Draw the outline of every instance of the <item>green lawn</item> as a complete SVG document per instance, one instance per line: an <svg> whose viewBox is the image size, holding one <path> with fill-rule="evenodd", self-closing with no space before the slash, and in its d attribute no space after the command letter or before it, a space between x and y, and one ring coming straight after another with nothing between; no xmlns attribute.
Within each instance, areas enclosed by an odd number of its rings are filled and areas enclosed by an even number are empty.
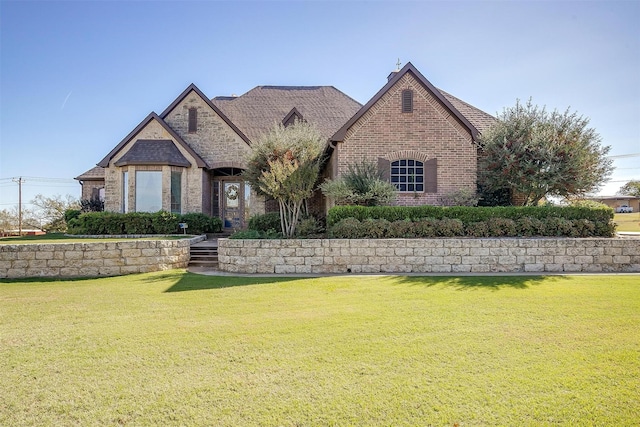
<svg viewBox="0 0 640 427"><path fill-rule="evenodd" d="M43 235L37 235L8 237L0 238L0 244L24 244L35 243L39 244L60 243L74 243L97 242L110 242L115 241L130 240L134 238L84 238L72 236L66 236L65 234L57 233L50 233ZM137 240L174 240L192 237L194 236L173 235L169 236L135 238Z"/></svg>
<svg viewBox="0 0 640 427"><path fill-rule="evenodd" d="M310 278L236 278L199 276L176 270L135 276L67 281L3 281L0 291L0 425L122 425L313 426L318 425L453 426L638 425L640 405L640 276L401 277L369 276Z"/></svg>
<svg viewBox="0 0 640 427"><path fill-rule="evenodd" d="M616 231L627 231L640 232L640 212L632 212L634 213L614 214L614 221L617 225Z"/></svg>

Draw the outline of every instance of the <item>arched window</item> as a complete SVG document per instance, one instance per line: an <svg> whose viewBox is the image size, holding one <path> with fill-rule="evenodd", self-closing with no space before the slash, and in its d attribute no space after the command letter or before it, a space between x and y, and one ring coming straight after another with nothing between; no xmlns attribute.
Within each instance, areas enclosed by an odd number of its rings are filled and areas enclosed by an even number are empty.
<svg viewBox="0 0 640 427"><path fill-rule="evenodd" d="M391 174L390 172L391 183L395 185L400 192L424 192L425 190L424 185L425 171L423 162L411 159L404 159L391 162Z"/></svg>

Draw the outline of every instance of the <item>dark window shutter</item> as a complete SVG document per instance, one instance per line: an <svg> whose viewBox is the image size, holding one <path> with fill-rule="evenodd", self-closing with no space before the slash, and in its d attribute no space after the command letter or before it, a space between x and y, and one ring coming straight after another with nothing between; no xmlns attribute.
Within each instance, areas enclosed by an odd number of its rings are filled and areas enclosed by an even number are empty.
<svg viewBox="0 0 640 427"><path fill-rule="evenodd" d="M383 158L378 158L378 171L381 175L382 179L388 182L390 181L390 161Z"/></svg>
<svg viewBox="0 0 640 427"><path fill-rule="evenodd" d="M188 119L188 131L189 133L193 133L197 132L197 109L195 108L189 108Z"/></svg>
<svg viewBox="0 0 640 427"><path fill-rule="evenodd" d="M220 217L220 205L219 201L220 193L220 182L218 181L213 181L212 184L212 200L211 198L212 206L212 210L211 215L214 217Z"/></svg>
<svg viewBox="0 0 640 427"><path fill-rule="evenodd" d="M413 112L413 91L411 90L403 90L402 93L402 112L405 113L409 113Z"/></svg>
<svg viewBox="0 0 640 427"><path fill-rule="evenodd" d="M434 158L424 163L425 169L424 174L425 172L425 193L437 193L437 159Z"/></svg>

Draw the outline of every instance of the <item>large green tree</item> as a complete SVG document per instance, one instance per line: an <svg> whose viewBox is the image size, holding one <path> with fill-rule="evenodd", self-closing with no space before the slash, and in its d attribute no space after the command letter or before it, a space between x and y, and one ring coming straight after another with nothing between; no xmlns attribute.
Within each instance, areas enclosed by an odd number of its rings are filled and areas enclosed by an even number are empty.
<svg viewBox="0 0 640 427"><path fill-rule="evenodd" d="M544 108L535 107L530 99L525 105L518 101L514 107L504 109L492 126L481 135L482 153L479 164L479 182L488 191L508 190L521 197L523 205L536 205L546 196L559 196L564 197L579 196L597 189L612 172L612 161L606 157L611 147L601 145L601 137L589 124L589 119L568 110L562 113L554 110L551 114Z"/></svg>
<svg viewBox="0 0 640 427"><path fill-rule="evenodd" d="M274 199L279 203L281 224L283 232L287 237L293 237L298 222L304 201L311 197L318 178L321 159L326 141L315 127L304 121L298 121L286 127L280 124L276 125L256 143L252 145L252 151L248 160L248 165L243 175L257 193Z"/></svg>
<svg viewBox="0 0 640 427"><path fill-rule="evenodd" d="M631 180L621 187L619 191L620 194L635 197L640 197L640 180Z"/></svg>

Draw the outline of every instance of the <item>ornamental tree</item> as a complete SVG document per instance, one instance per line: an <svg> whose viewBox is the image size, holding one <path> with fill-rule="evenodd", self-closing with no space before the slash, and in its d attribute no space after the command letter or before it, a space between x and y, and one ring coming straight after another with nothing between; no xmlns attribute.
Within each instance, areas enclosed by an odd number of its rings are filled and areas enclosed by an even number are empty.
<svg viewBox="0 0 640 427"><path fill-rule="evenodd" d="M325 140L315 127L303 121L298 121L286 127L281 124L275 126L256 143L252 145L252 151L248 160L248 165L243 175L257 194L274 198L279 203L281 224L284 235L290 238L294 235L304 201L311 197L319 175L321 157L325 146Z"/></svg>
<svg viewBox="0 0 640 427"><path fill-rule="evenodd" d="M631 180L621 187L618 192L622 195L626 195L634 197L640 197L640 180Z"/></svg>
<svg viewBox="0 0 640 427"><path fill-rule="evenodd" d="M580 196L597 189L612 172L612 161L606 156L611 147L601 145L601 136L592 128L588 127L589 119L568 110L561 114L555 110L550 113L544 108L535 107L530 100L524 105L517 101L515 107L505 108L492 126L481 135L480 141L482 148L479 164L479 179L481 186L490 191L495 191L507 189L513 194L521 197L523 205L536 205L546 196L558 196L563 197Z"/></svg>

